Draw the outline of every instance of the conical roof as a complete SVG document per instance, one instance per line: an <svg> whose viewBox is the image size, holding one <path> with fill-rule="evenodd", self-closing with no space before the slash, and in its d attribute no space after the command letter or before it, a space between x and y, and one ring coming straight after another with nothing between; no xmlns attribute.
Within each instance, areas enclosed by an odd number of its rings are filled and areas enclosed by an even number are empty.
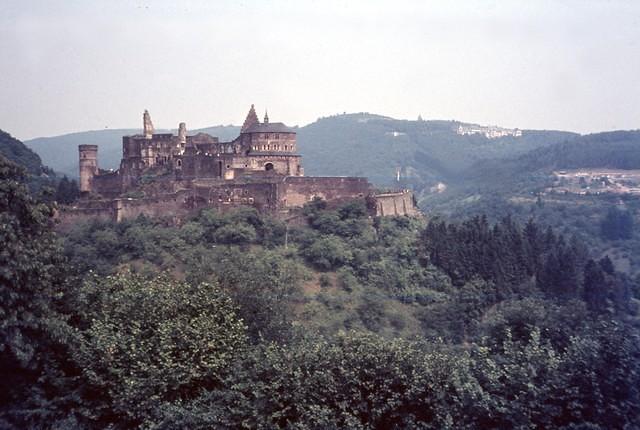
<svg viewBox="0 0 640 430"><path fill-rule="evenodd" d="M242 127L241 132L244 132L252 126L260 123L258 118L253 104L252 104Z"/></svg>

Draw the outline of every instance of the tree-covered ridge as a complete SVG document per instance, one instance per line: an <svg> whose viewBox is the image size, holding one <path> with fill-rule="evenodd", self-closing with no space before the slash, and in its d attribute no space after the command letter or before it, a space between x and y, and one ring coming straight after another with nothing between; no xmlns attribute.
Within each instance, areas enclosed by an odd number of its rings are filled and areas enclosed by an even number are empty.
<svg viewBox="0 0 640 430"><path fill-rule="evenodd" d="M488 158L477 163L469 169L463 182L465 188L520 191L534 187L542 188L548 181L548 176L552 171L560 169L597 168L628 169L640 169L640 131L615 131L613 132L598 133L572 138L556 144L538 148L518 157L498 160Z"/></svg>
<svg viewBox="0 0 640 430"><path fill-rule="evenodd" d="M478 278L495 285L495 301L507 296L524 284L533 293L534 285L542 294L563 300L578 299L584 300L589 309L599 312L612 311L609 306L623 310L628 309L633 283L626 277L615 273L610 259L606 256L597 263L588 257L588 251L577 239L567 240L561 236L556 236L550 228L543 230L531 220L522 228L509 217L491 227L485 217L476 217L459 225L442 222L431 222L423 232L421 242L425 256L435 265L443 269L451 278L453 282L461 284Z"/></svg>
<svg viewBox="0 0 640 430"><path fill-rule="evenodd" d="M53 170L42 164L40 157L23 143L0 129L0 157L4 157L10 161L25 169L26 174L21 176L19 180L29 184L31 191L42 192L40 197L52 201L54 200L60 203L68 204L74 201L78 198L79 194L78 186L75 180L69 180L65 175L61 178L57 177Z"/></svg>
<svg viewBox="0 0 640 430"><path fill-rule="evenodd" d="M222 214L206 210L179 227L166 220L141 218L117 224L97 221L78 225L57 237L51 230L51 207L31 199L14 166L0 159L0 199L4 239L2 296L12 300L0 315L2 379L0 424L3 428L128 429L282 428L286 429L523 428L633 428L640 414L640 351L636 298L615 296L626 281L605 258L596 262L578 243L532 223L522 226L508 219L493 225L480 218L461 223L425 222L404 217L369 219L362 201L331 209L318 200L307 205L294 227L246 209ZM576 295L566 294L563 281L578 278ZM553 256L567 257L560 272Z"/></svg>
<svg viewBox="0 0 640 430"><path fill-rule="evenodd" d="M431 186L438 181L455 181L462 176L466 169L478 160L511 157L525 153L533 149L572 138L577 135L567 132L526 130L521 137L505 137L497 139L488 139L482 135L461 136L455 132L461 123L457 121L423 120L412 121L395 119L368 114L348 114L323 118L298 130L299 151L304 155L305 171L312 175L347 175L366 176L375 184L386 186L393 185L397 167L401 167L404 180L418 191Z"/></svg>
<svg viewBox="0 0 640 430"><path fill-rule="evenodd" d="M30 174L38 176L43 173L43 167L42 162L38 154L37 154L17 139L13 137L7 132L0 130L0 154L15 163L25 168Z"/></svg>
<svg viewBox="0 0 640 430"><path fill-rule="evenodd" d="M634 194L599 193L595 190L586 190L587 195L566 194L554 191L553 172L559 170L600 168L623 169L640 167L640 131L619 131L583 136L558 144L538 149L516 158L501 160L486 160L478 163L469 169L463 181L452 185L442 194L424 196L420 203L422 208L431 214L439 214L449 219L461 220L484 214L492 221L498 220L508 213L521 224L532 218L542 224L552 225L566 236L578 236L598 257L609 254L617 267L634 276L640 274L640 260L637 256L640 243L637 230L634 226L640 207L640 199Z"/></svg>

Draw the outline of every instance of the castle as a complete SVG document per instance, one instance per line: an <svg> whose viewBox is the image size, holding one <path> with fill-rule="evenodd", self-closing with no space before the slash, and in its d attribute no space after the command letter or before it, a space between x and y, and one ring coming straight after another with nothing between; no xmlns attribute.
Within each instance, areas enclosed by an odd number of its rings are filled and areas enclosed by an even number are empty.
<svg viewBox="0 0 640 430"><path fill-rule="evenodd" d="M143 134L123 137L123 156L118 171L105 171L98 168L98 147L94 145L79 145L80 190L84 197L67 215L88 215L109 217L117 221L141 215L181 217L200 208L210 207L222 210L238 206L252 206L262 212L284 215L317 197L333 203L356 199L366 199L371 211L377 215L413 215L417 214L412 193L406 190L377 195L365 177L306 177L297 148L295 130L282 123L269 121L268 114L261 123L252 104L237 138L229 142L220 142L218 138L202 133L188 136L185 123L179 123L177 135L170 133L156 133L148 110L143 113Z"/></svg>

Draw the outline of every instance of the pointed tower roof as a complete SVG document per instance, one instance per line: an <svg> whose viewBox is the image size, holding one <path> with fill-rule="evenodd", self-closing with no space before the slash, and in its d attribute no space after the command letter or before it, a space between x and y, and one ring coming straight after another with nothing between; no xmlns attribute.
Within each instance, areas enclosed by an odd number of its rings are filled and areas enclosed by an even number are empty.
<svg viewBox="0 0 640 430"><path fill-rule="evenodd" d="M259 122L253 103L250 109L245 120L240 133L244 132L252 126L260 123Z"/></svg>
<svg viewBox="0 0 640 430"><path fill-rule="evenodd" d="M269 119L267 111L265 109L265 114L263 123L266 124L270 123L269 122Z"/></svg>
<svg viewBox="0 0 640 430"><path fill-rule="evenodd" d="M151 139L154 132L154 128L149 112L145 109L144 113L143 114L143 133L146 139Z"/></svg>

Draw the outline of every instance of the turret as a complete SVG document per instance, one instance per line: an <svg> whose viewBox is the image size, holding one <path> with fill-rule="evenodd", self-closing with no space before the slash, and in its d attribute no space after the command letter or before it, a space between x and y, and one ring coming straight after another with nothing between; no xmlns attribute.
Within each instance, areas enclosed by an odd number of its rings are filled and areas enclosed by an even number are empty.
<svg viewBox="0 0 640 430"><path fill-rule="evenodd" d="M151 139L153 135L154 131L154 129L149 112L146 109L143 114L143 133L146 139Z"/></svg>
<svg viewBox="0 0 640 430"><path fill-rule="evenodd" d="M185 144L186 142L186 138L187 134L186 125L184 122L179 123L178 134L179 141L181 144Z"/></svg>
<svg viewBox="0 0 640 430"><path fill-rule="evenodd" d="M81 192L92 192L92 185L94 176L98 174L98 164L97 159L98 145L79 145L79 172L80 182L79 186Z"/></svg>

